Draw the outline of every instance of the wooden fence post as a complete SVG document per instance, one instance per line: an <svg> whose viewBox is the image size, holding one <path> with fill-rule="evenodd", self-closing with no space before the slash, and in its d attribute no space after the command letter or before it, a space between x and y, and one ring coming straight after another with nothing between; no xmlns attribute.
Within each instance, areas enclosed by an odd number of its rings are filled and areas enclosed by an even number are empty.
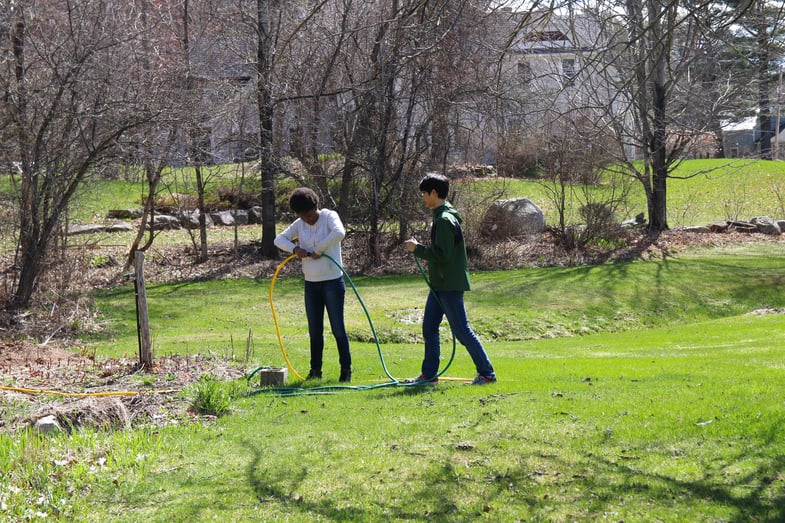
<svg viewBox="0 0 785 523"><path fill-rule="evenodd" d="M136 306L137 310L137 328L139 348L139 361L141 367L148 370L152 369L152 354L150 336L145 284L144 277L144 252L137 251L134 258Z"/></svg>

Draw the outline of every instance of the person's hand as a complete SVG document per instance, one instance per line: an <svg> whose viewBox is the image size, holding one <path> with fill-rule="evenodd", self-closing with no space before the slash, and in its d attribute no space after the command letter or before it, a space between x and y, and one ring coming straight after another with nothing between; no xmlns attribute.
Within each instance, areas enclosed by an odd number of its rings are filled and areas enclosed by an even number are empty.
<svg viewBox="0 0 785 523"><path fill-rule="evenodd" d="M309 256L310 254L304 249L300 247L295 247L293 251L293 254L300 258L304 258Z"/></svg>
<svg viewBox="0 0 785 523"><path fill-rule="evenodd" d="M417 240L412 238L412 239L407 240L403 243L408 252L414 252L415 249L418 244Z"/></svg>

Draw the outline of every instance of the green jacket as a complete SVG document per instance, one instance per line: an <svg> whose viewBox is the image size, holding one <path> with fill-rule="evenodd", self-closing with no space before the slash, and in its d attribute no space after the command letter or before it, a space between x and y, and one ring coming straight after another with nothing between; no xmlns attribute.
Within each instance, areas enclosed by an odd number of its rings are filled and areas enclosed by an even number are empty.
<svg viewBox="0 0 785 523"><path fill-rule="evenodd" d="M449 202L445 201L442 205L433 210L433 220L430 247L418 243L413 254L424 260L428 261L428 269L431 288L437 291L470 291L470 284L465 243L461 225L462 219L458 212Z"/></svg>

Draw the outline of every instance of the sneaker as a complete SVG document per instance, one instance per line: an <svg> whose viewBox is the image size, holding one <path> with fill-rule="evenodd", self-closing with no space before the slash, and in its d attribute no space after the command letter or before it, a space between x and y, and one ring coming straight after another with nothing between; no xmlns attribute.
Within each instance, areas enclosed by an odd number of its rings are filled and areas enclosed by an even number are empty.
<svg viewBox="0 0 785 523"><path fill-rule="evenodd" d="M490 377L479 374L470 382L466 385L483 385L496 382L497 380L495 376Z"/></svg>
<svg viewBox="0 0 785 523"><path fill-rule="evenodd" d="M339 382L351 382L351 377L352 373L351 369L342 369L340 373Z"/></svg>
<svg viewBox="0 0 785 523"><path fill-rule="evenodd" d="M322 379L322 375L321 372L317 372L313 370L310 370L305 380Z"/></svg>
<svg viewBox="0 0 785 523"><path fill-rule="evenodd" d="M421 375L415 378L406 379L403 383L408 384L433 385L439 382L437 377L430 378L424 375Z"/></svg>

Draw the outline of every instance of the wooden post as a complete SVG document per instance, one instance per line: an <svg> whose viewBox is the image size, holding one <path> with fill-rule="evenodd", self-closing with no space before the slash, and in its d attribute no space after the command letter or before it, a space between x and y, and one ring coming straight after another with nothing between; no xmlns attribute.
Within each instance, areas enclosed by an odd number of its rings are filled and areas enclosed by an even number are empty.
<svg viewBox="0 0 785 523"><path fill-rule="evenodd" d="M149 327L148 313L146 299L146 291L144 279L144 252L137 251L134 258L135 278L136 303L137 311L137 329L139 345L139 355L141 367L148 370L152 368L152 354Z"/></svg>

